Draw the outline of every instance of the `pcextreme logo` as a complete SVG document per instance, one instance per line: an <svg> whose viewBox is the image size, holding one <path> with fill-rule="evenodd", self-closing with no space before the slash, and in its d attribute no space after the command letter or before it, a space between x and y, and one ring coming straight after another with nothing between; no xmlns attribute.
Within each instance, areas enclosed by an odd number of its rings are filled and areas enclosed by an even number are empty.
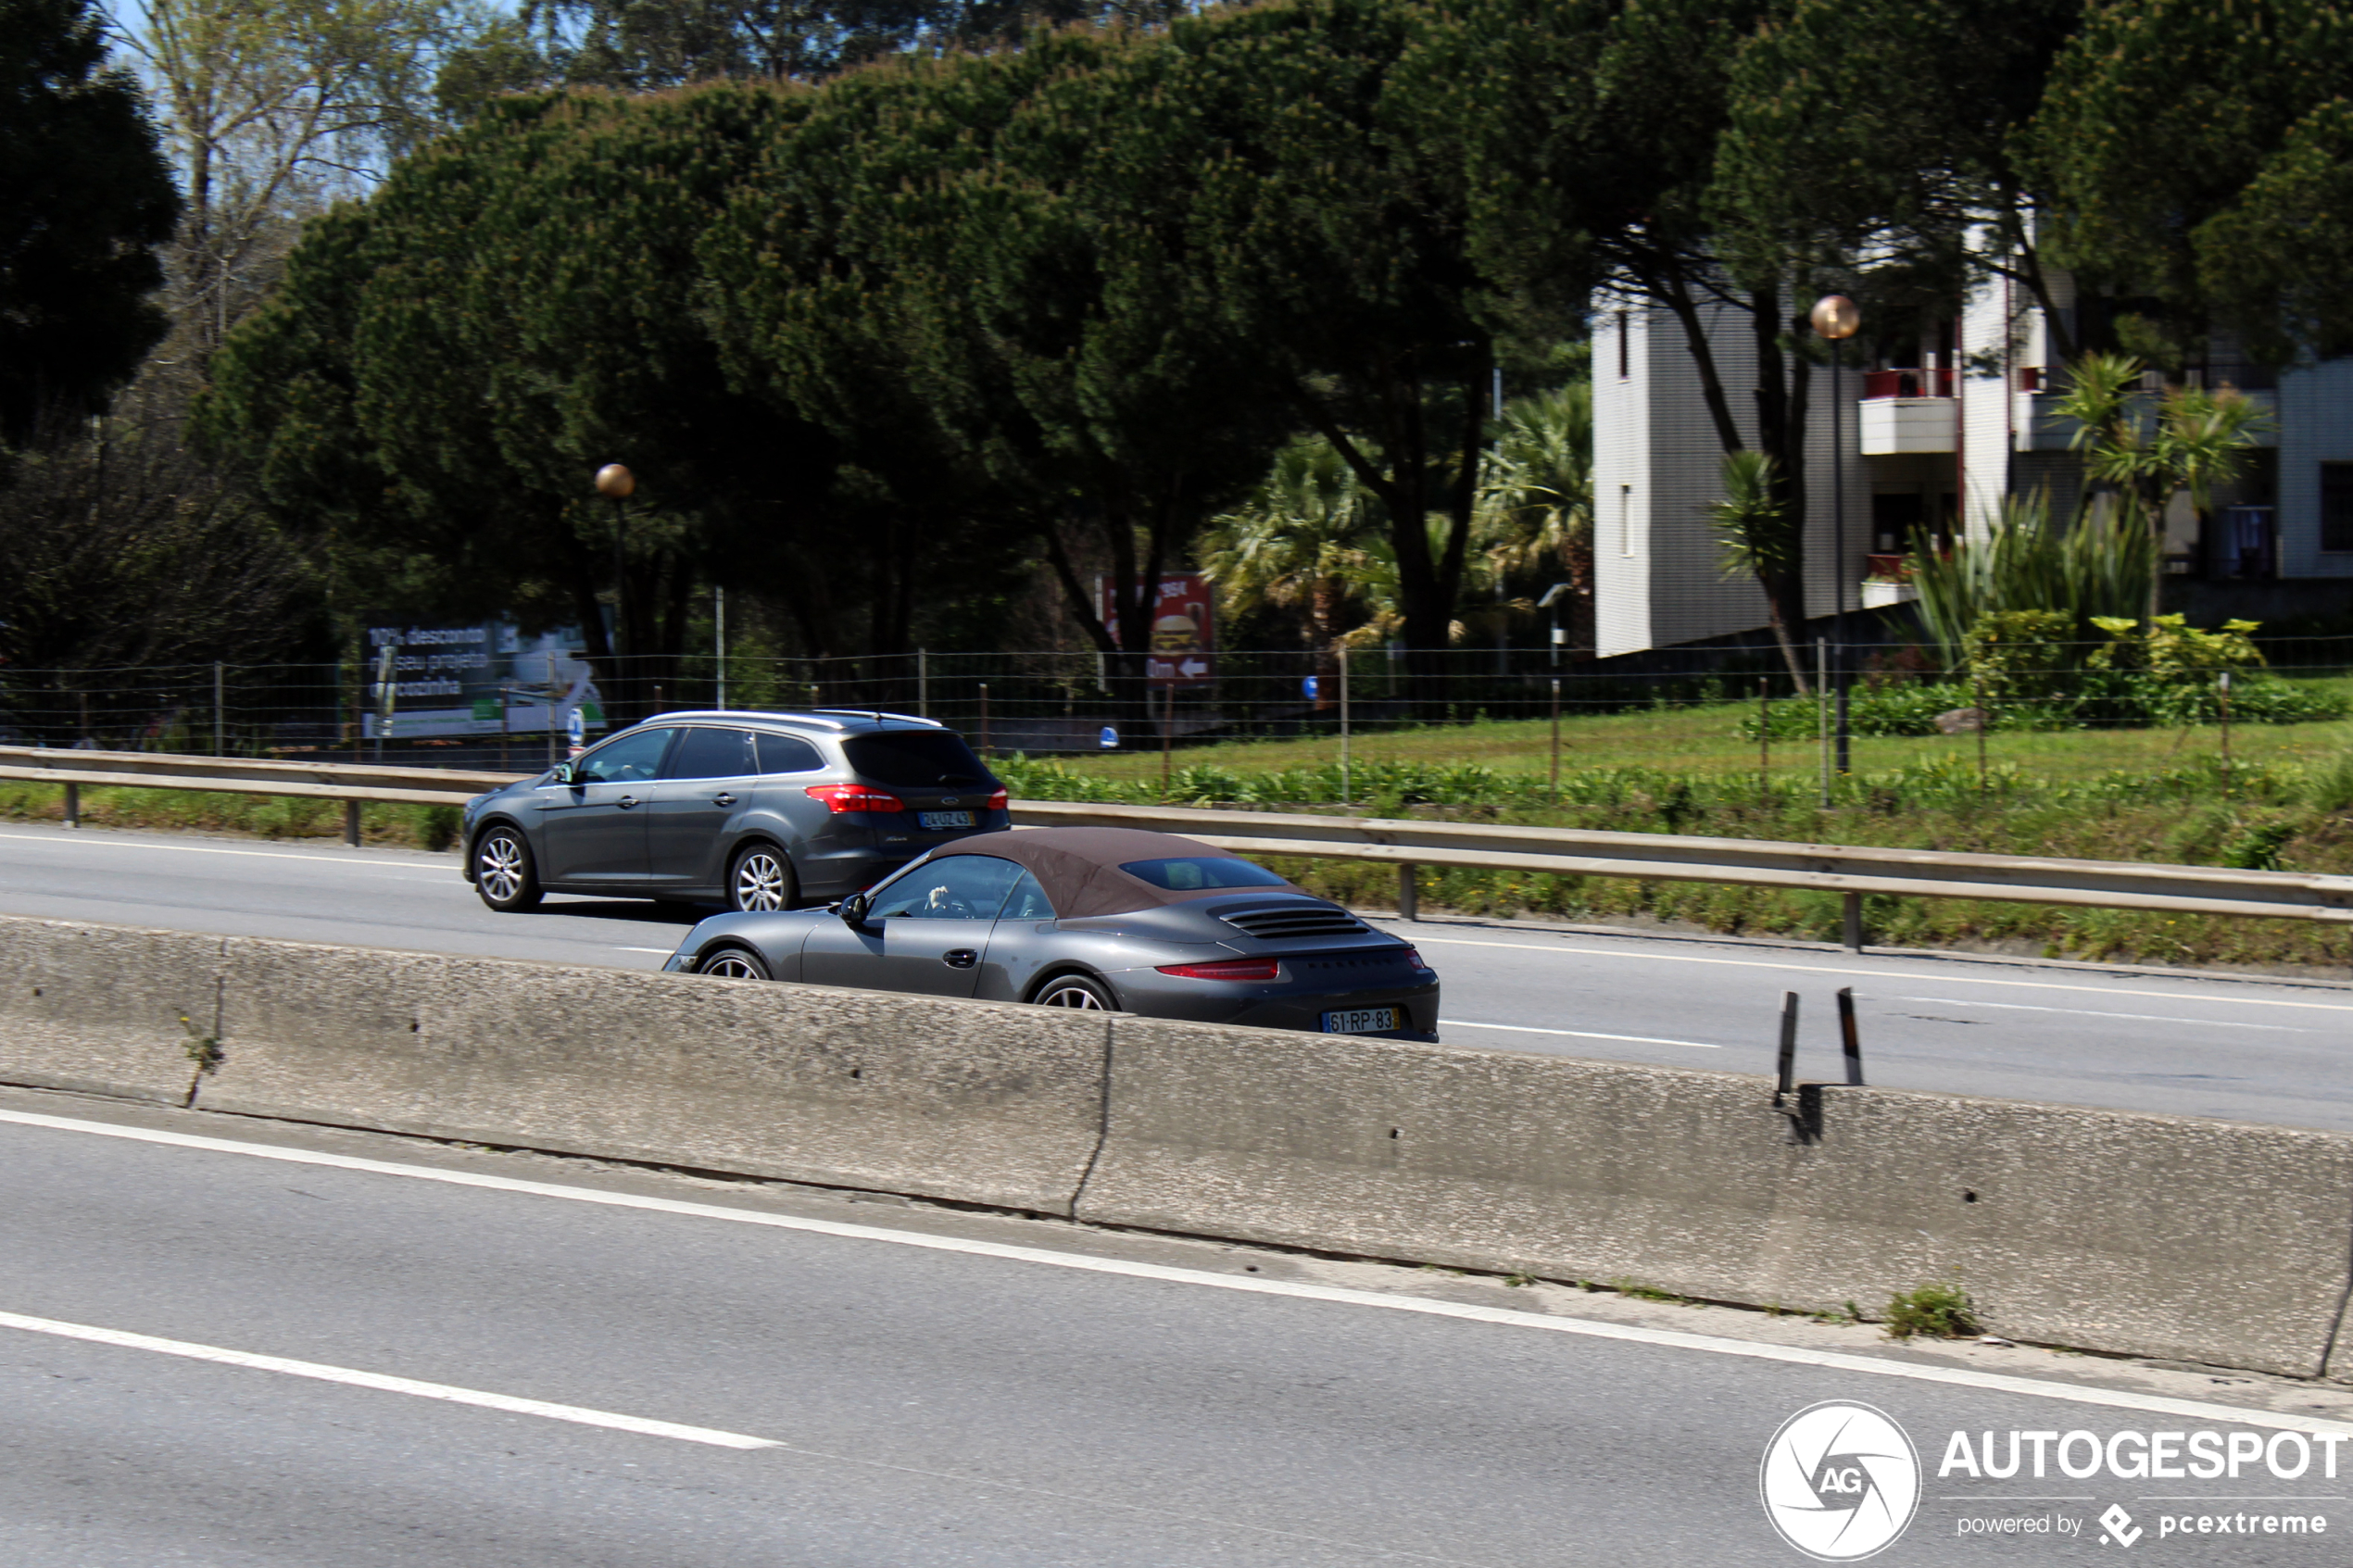
<svg viewBox="0 0 2353 1568"><path fill-rule="evenodd" d="M1873 1406L1829 1400L1804 1409L1782 1424L1768 1445L1760 1469L1760 1495L1768 1518L1791 1547L1818 1561L1844 1562L1869 1558L1900 1538L1913 1519L1921 1493L1921 1466L1917 1450L1901 1426Z"/></svg>

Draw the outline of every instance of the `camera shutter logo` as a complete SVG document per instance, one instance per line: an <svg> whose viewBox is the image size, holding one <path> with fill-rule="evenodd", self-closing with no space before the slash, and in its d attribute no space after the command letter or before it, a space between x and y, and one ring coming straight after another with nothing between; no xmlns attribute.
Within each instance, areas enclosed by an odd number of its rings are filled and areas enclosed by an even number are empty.
<svg viewBox="0 0 2353 1568"><path fill-rule="evenodd" d="M1871 1406L1830 1400L1806 1408L1785 1422L1768 1446L1760 1470L1760 1496L1768 1519L1790 1546L1820 1562L1850 1562L1870 1557L1900 1537L1912 1520L1919 1499L1921 1473L1918 1452L1895 1421Z"/></svg>

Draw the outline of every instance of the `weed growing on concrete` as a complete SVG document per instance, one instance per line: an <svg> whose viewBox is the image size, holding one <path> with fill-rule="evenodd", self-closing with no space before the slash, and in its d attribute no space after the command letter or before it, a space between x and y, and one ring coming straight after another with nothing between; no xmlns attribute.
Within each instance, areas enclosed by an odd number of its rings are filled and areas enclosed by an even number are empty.
<svg viewBox="0 0 2353 1568"><path fill-rule="evenodd" d="M1905 1339L1915 1336L1960 1337L1975 1336L1982 1331L1969 1295L1955 1281L1926 1284L1910 1292L1894 1295L1888 1307L1886 1333L1893 1338Z"/></svg>
<svg viewBox="0 0 2353 1568"><path fill-rule="evenodd" d="M1687 1298L1676 1294L1642 1285L1629 1277L1621 1276L1611 1280L1611 1286L1622 1295L1631 1298L1672 1304L1689 1304Z"/></svg>
<svg viewBox="0 0 2353 1568"><path fill-rule="evenodd" d="M1506 1276L1504 1283L1508 1287L1521 1287L1533 1286L1538 1282L1535 1276L1516 1273Z"/></svg>
<svg viewBox="0 0 2353 1568"><path fill-rule="evenodd" d="M188 1015L182 1014L178 1017L186 1035L183 1045L186 1055L195 1065L199 1074L209 1073L220 1066L224 1054L218 1037L202 1032Z"/></svg>

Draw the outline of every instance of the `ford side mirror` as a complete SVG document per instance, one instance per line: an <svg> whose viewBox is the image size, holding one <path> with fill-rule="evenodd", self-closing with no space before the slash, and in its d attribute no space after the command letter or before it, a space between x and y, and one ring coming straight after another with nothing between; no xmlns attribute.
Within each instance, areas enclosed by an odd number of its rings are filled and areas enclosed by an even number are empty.
<svg viewBox="0 0 2353 1568"><path fill-rule="evenodd" d="M867 922L867 914L871 902L870 896L862 891L843 898L836 908L840 918L853 929L863 929Z"/></svg>
<svg viewBox="0 0 2353 1568"><path fill-rule="evenodd" d="M559 785L571 786L578 784L573 765L570 762L564 762L557 765L551 771L550 782Z"/></svg>

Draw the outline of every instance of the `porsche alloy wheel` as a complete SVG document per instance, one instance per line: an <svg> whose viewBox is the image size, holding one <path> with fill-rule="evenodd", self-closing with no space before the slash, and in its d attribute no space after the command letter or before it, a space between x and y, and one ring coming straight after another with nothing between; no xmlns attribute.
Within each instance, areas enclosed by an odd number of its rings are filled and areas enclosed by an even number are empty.
<svg viewBox="0 0 2353 1568"><path fill-rule="evenodd" d="M1116 1005L1105 988L1098 983L1080 975L1063 975L1048 982L1035 998L1037 1006L1101 1011L1116 1010Z"/></svg>

